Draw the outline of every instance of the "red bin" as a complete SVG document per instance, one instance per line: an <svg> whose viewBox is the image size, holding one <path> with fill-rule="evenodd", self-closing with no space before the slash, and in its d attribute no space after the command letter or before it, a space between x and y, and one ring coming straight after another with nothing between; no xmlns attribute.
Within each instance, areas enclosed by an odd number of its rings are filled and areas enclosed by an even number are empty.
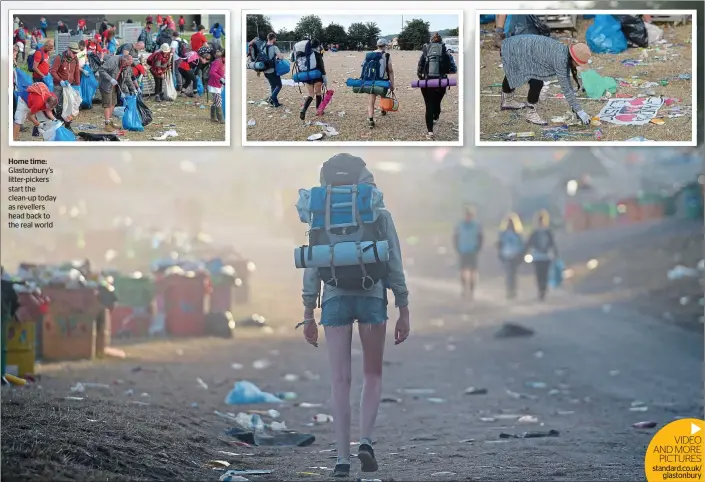
<svg viewBox="0 0 705 482"><path fill-rule="evenodd" d="M163 289L164 303L166 315L166 329L169 334L176 336L203 336L205 332L205 317L208 312L210 293L210 281L207 275L199 273L192 277L174 275L168 276L162 281L164 285Z"/></svg>

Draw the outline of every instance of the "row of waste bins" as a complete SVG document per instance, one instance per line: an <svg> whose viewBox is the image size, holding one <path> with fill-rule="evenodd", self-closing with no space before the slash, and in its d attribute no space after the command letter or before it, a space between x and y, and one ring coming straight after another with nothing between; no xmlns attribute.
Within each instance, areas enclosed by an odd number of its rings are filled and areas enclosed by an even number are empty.
<svg viewBox="0 0 705 482"><path fill-rule="evenodd" d="M228 323L229 313L235 304L246 303L248 296L246 284L238 286L234 277L211 275L205 271L180 274L157 274L153 277L114 276L113 284L116 302L107 304L95 288L43 287L40 296L28 293L18 293L19 303L30 312L30 320L21 322L11 316L3 315L2 326L2 372L20 376L34 373L34 366L37 358L47 361L90 359L103 356L113 337L144 337L149 335L164 334L175 336L202 336L227 331L228 326L214 330L208 323Z"/></svg>
<svg viewBox="0 0 705 482"><path fill-rule="evenodd" d="M623 224L631 224L658 219L668 216L676 216L686 219L703 219L703 205L702 186L696 183L685 187L672 196L665 197L657 194L647 194L636 197L623 199L616 202L606 202L579 204L575 203L566 205L565 216L566 225L571 232L578 232Z"/></svg>

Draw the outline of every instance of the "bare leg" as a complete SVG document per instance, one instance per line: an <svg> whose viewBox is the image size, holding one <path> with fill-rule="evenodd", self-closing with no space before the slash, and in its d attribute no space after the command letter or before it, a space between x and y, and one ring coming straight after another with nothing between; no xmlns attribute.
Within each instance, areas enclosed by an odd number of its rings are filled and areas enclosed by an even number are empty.
<svg viewBox="0 0 705 482"><path fill-rule="evenodd" d="M344 326L334 327L324 327L328 350L331 375L331 393L333 405L333 413L338 459L338 463L350 463L350 430L351 420L350 391L352 378L351 369L351 356L352 324Z"/></svg>
<svg viewBox="0 0 705 482"><path fill-rule="evenodd" d="M361 433L360 443L372 444L372 435L380 402L382 390L382 377L383 359L386 330L386 323L373 325L365 324L358 325L363 354L363 366L364 380L361 398L361 419L360 423Z"/></svg>
<svg viewBox="0 0 705 482"><path fill-rule="evenodd" d="M13 126L13 140L15 141L19 141L20 139L20 130L22 126L23 125L14 123Z"/></svg>
<svg viewBox="0 0 705 482"><path fill-rule="evenodd" d="M374 111L376 100L376 95L372 94L368 94L368 99L367 110L368 118L373 118L374 116Z"/></svg>

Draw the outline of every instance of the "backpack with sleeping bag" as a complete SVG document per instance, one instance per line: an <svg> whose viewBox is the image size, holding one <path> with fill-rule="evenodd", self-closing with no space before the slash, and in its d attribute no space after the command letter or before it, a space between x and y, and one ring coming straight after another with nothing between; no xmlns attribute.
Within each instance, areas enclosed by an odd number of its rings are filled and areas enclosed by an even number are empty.
<svg viewBox="0 0 705 482"><path fill-rule="evenodd" d="M274 67L274 61L270 56L270 45L263 41L256 41L251 47L250 56L253 60L252 65L252 69L259 73Z"/></svg>
<svg viewBox="0 0 705 482"><path fill-rule="evenodd" d="M389 53L375 52L368 52L362 65L360 77L361 80L374 82L380 80L386 80L387 69L387 65L389 58Z"/></svg>
<svg viewBox="0 0 705 482"><path fill-rule="evenodd" d="M294 61L294 68L293 79L295 83L314 81L322 78L321 72L318 68L315 53L312 47L310 40L304 40L295 44L292 54Z"/></svg>
<svg viewBox="0 0 705 482"><path fill-rule="evenodd" d="M294 250L296 268L316 268L320 278L326 284L343 289L360 290L370 290L379 281L387 277L389 256L386 219L381 213L384 208L382 193L372 184L358 183L366 163L361 159L340 155L329 159L322 167L322 177L326 185L308 190L300 190L297 206L300 220L309 225L309 243Z"/></svg>

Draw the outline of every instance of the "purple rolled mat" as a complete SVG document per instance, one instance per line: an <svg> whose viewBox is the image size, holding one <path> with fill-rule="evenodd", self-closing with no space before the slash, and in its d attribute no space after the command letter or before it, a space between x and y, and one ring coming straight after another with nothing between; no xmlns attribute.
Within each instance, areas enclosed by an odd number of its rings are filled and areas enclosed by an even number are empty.
<svg viewBox="0 0 705 482"><path fill-rule="evenodd" d="M440 79L418 80L413 80L410 87L417 88L425 88L429 87L431 88L453 86L457 86L457 81L456 77L452 77L448 78Z"/></svg>

